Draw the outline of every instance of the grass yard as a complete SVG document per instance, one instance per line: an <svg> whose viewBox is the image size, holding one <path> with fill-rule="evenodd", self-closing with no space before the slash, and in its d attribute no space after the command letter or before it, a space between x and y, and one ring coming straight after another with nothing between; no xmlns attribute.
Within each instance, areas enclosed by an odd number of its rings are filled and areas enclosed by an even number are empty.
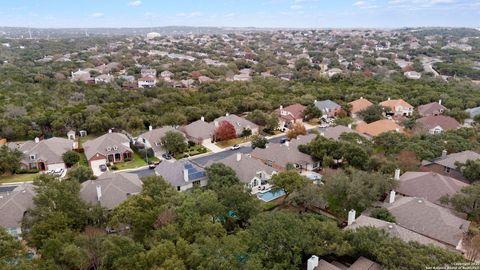
<svg viewBox="0 0 480 270"><path fill-rule="evenodd" d="M6 176L0 176L0 185L6 183L20 182L24 182L33 181L33 180L36 176L40 175L39 173L35 173L33 174L18 174Z"/></svg>
<svg viewBox="0 0 480 270"><path fill-rule="evenodd" d="M197 155L209 152L209 150L203 146L201 145L195 145L189 147L186 152L177 156L175 156L176 159L180 159Z"/></svg>
<svg viewBox="0 0 480 270"><path fill-rule="evenodd" d="M221 148L225 148L230 147L236 144L240 144L245 143L250 141L250 137L239 137L241 138L237 138L225 141L217 142L216 145Z"/></svg>
<svg viewBox="0 0 480 270"><path fill-rule="evenodd" d="M132 160L127 162L115 164L118 170L132 169L140 167L147 166L148 165L137 152L134 152Z"/></svg>

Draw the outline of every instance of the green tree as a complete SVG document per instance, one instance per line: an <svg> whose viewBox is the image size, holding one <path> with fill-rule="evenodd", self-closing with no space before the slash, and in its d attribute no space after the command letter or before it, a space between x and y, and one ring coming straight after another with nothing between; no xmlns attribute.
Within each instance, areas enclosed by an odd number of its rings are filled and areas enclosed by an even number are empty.
<svg viewBox="0 0 480 270"><path fill-rule="evenodd" d="M372 210L371 215L372 217L389 222L395 223L395 216L394 216L385 208L376 208Z"/></svg>
<svg viewBox="0 0 480 270"><path fill-rule="evenodd" d="M268 143L268 141L265 137L258 135L254 135L251 142L252 148L260 148L264 149Z"/></svg>
<svg viewBox="0 0 480 270"><path fill-rule="evenodd" d="M88 180L92 180L96 179L91 168L86 166L84 166L78 165L80 166L75 166L71 168L67 171L66 178L77 181L81 183L82 183Z"/></svg>
<svg viewBox="0 0 480 270"><path fill-rule="evenodd" d="M480 160L467 160L465 163L460 165L462 173L467 179L473 182L475 181L479 181L480 179Z"/></svg>
<svg viewBox="0 0 480 270"><path fill-rule="evenodd" d="M14 237L9 234L2 228L0 228L0 268L5 266L6 268L6 262L11 261L12 261L17 258L23 256L25 251L21 243L22 242L17 241Z"/></svg>
<svg viewBox="0 0 480 270"><path fill-rule="evenodd" d="M0 147L0 175L5 174L10 174L14 173L19 170L21 164L21 160L23 155L20 151L16 150L13 150L9 148L5 145L4 145Z"/></svg>
<svg viewBox="0 0 480 270"><path fill-rule="evenodd" d="M480 222L480 183L476 182L469 186L464 187L460 192L450 196L447 195L441 198L441 202L444 204L453 206L457 211L462 212L467 214L471 217Z"/></svg>
<svg viewBox="0 0 480 270"><path fill-rule="evenodd" d="M74 151L66 151L62 156L62 158L64 162L67 167L71 167L80 161L80 154Z"/></svg>
<svg viewBox="0 0 480 270"><path fill-rule="evenodd" d="M162 146L163 146L165 150L170 153L175 155L180 154L186 151L188 147L188 145L186 141L184 136L181 133L173 131L168 131L161 139Z"/></svg>
<svg viewBox="0 0 480 270"><path fill-rule="evenodd" d="M205 169L206 174L208 178L208 188L213 190L218 191L223 189L235 185L239 185L240 181L236 174L234 170L227 166L221 163L215 163Z"/></svg>
<svg viewBox="0 0 480 270"><path fill-rule="evenodd" d="M373 105L359 112L358 114L366 123L370 123L383 119L384 108L382 106L378 105Z"/></svg>
<svg viewBox="0 0 480 270"><path fill-rule="evenodd" d="M279 189L283 189L284 190L286 194L285 199L287 199L289 195L293 192L301 190L308 182L308 180L306 177L302 176L296 171L292 170L288 170L288 171L278 173L278 174L273 175L271 181L274 186Z"/></svg>

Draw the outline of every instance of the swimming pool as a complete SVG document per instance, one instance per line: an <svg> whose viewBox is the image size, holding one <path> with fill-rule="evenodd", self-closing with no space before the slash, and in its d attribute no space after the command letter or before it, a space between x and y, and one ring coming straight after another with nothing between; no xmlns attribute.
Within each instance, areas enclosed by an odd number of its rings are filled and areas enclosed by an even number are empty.
<svg viewBox="0 0 480 270"><path fill-rule="evenodd" d="M281 189L274 191L272 190L261 193L258 193L257 196L259 199L265 202L269 202L273 200L277 199L285 195L286 194L284 190L282 189Z"/></svg>

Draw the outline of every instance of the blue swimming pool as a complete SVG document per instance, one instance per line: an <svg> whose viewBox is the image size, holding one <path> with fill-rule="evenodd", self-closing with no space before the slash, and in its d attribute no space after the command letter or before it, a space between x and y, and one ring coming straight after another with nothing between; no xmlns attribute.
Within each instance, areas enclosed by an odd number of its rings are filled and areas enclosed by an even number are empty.
<svg viewBox="0 0 480 270"><path fill-rule="evenodd" d="M279 198L285 195L286 194L284 190L282 189L274 191L272 190L266 192L260 193L257 194L257 197L261 200L265 202L268 202Z"/></svg>

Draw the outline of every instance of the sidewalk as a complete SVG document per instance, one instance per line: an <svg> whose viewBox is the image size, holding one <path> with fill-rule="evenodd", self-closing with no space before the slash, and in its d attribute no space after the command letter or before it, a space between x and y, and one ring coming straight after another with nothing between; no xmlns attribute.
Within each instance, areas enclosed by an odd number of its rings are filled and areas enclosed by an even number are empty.
<svg viewBox="0 0 480 270"><path fill-rule="evenodd" d="M201 144L208 149L213 153L216 153L224 151L225 150L215 145L214 143L209 142L207 143Z"/></svg>

